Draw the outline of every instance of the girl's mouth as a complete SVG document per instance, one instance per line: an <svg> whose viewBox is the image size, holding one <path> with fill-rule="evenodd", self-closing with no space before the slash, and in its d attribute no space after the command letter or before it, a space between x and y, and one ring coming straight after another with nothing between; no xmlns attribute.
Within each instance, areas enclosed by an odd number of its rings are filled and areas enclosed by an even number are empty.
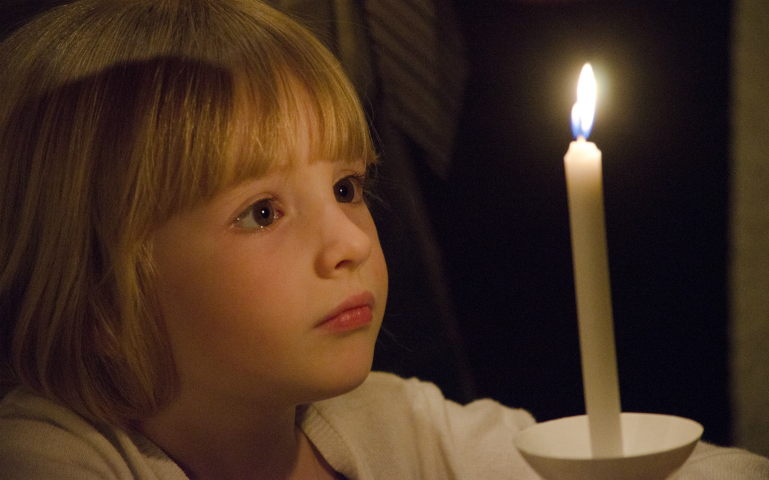
<svg viewBox="0 0 769 480"><path fill-rule="evenodd" d="M317 327L335 332L343 332L358 329L370 323L373 319L372 309L374 304L374 295L370 292L366 291L351 296L338 305L335 309L320 322Z"/></svg>

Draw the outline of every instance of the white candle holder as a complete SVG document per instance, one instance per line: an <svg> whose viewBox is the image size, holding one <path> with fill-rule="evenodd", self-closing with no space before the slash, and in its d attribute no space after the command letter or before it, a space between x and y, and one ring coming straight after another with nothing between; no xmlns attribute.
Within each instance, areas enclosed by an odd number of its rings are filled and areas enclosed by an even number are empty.
<svg viewBox="0 0 769 480"><path fill-rule="evenodd" d="M515 442L517 448L529 465L545 480L665 480L686 461L703 433L703 426L692 420L668 415L635 413L621 413L621 421L623 456L593 458L587 415L568 417L536 424L520 433Z"/></svg>

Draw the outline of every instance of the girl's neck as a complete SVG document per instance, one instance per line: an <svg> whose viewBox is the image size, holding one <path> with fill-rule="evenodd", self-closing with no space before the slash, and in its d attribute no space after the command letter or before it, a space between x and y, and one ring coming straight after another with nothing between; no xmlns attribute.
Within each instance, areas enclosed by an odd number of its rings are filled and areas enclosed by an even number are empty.
<svg viewBox="0 0 769 480"><path fill-rule="evenodd" d="M334 473L307 438L296 425L296 407L259 411L258 407L244 410L217 405L211 408L202 408L201 401L184 402L180 398L157 415L141 422L140 430L182 468L191 480L219 479L223 478L249 480L272 479L323 479L334 478Z"/></svg>

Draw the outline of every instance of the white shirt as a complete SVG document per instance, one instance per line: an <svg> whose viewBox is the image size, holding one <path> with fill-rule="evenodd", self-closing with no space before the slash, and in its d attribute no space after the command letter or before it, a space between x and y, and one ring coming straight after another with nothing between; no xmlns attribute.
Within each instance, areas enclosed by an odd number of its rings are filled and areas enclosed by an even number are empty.
<svg viewBox="0 0 769 480"><path fill-rule="evenodd" d="M515 435L535 421L526 411L509 408L491 400L479 400L464 406L446 400L435 385L413 379L407 380L386 373L372 373L361 387L345 395L298 408L297 423L331 466L351 480L484 479L539 480L512 445ZM182 470L160 450L139 434L126 432L110 427L96 428L71 411L46 399L15 389L0 402L0 480L67 479L88 480L93 479L188 480ZM769 479L769 459L740 450L700 444L673 480L716 480Z"/></svg>

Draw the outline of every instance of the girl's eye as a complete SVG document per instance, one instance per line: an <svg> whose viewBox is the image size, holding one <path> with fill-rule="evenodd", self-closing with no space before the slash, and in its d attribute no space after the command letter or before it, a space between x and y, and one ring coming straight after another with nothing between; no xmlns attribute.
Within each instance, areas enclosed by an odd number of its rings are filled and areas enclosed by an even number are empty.
<svg viewBox="0 0 769 480"><path fill-rule="evenodd" d="M274 221L283 215L276 207L272 199L264 199L255 203L250 206L236 218L235 225L241 228L248 229L262 229L270 226Z"/></svg>
<svg viewBox="0 0 769 480"><path fill-rule="evenodd" d="M336 199L339 203L355 203L363 200L365 177L362 175L351 175L340 180L333 186Z"/></svg>

